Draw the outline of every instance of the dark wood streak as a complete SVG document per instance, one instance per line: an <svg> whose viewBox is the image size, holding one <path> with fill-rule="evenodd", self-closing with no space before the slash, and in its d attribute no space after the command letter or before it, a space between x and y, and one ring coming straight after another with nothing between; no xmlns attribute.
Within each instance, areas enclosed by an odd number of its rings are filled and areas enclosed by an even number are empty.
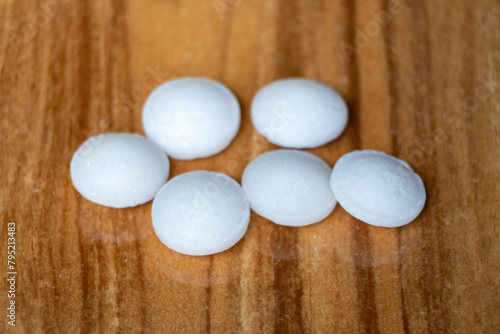
<svg viewBox="0 0 500 334"><path fill-rule="evenodd" d="M90 111L90 100L91 96L90 89L91 82L88 78L91 69L89 60L93 50L91 40L91 26L90 9L87 2L84 1L79 3L79 7L77 9L81 18L78 31L79 31L80 42L78 46L78 53L79 57L77 73L77 81L78 79L77 90L78 104L76 104L80 110L78 121L80 125L85 126L87 125L87 118ZM80 144L87 139L82 136ZM82 134L81 130L79 133Z"/></svg>
<svg viewBox="0 0 500 334"><path fill-rule="evenodd" d="M82 277L81 276L82 301L80 319L81 317L80 323L82 324L82 328L90 328L93 324L89 321L89 317L87 315L87 309L89 301L89 293L88 289L89 275L90 266L88 264L86 255L88 251L88 246L84 242L85 239L82 232L81 227L77 225L78 236L77 240L80 257L80 269ZM77 200L76 207L76 215L75 220L78 225L80 220L80 209L81 205L80 204L82 199L81 198Z"/></svg>
<svg viewBox="0 0 500 334"><path fill-rule="evenodd" d="M206 321L205 329L205 333L211 334L211 310L212 288L212 279L213 259L213 255L209 255L209 264L207 269L207 273L206 275L208 280L207 281L208 283L205 289L206 296L206 300L205 323Z"/></svg>
<svg viewBox="0 0 500 334"><path fill-rule="evenodd" d="M96 270L96 274L99 285L97 288L98 295L97 300L98 308L94 311L98 314L93 313L93 316L97 318L97 325L98 331L105 331L106 329L104 326L104 316L103 314L105 302L104 300L105 296L105 288L107 279L106 270L102 268L106 266L107 259L105 255L105 243L99 239L95 242L97 255L98 265L94 266L94 270ZM115 218L119 213L114 213Z"/></svg>
<svg viewBox="0 0 500 334"><path fill-rule="evenodd" d="M90 89L91 82L88 78L90 71L90 64L89 59L92 54L90 10L88 2L82 0L74 10L78 11L80 19L78 33L79 40L78 49L78 54L79 58L77 72L77 98L78 103L76 104L81 111L79 114L78 123L84 127L87 125L87 118L90 111L90 100L91 96ZM84 237L80 226L81 220L80 214L81 210L81 202L87 200L77 194L77 211L76 222L78 225L78 242L80 255L82 278L82 286L83 300L81 310L81 323L84 330L89 330L95 326L91 318L91 303L92 301L89 289L90 275L91 268L88 257L91 254L89 250L89 244L85 242L86 238ZM82 132L78 131L81 136L79 146L84 139Z"/></svg>
<svg viewBox="0 0 500 334"><path fill-rule="evenodd" d="M127 281L125 279L121 279L120 264L121 257L118 251L116 249L114 256L114 262L117 269L117 291L125 291L128 287ZM121 293L117 293L116 298L116 302L118 311L117 312L118 322L116 330L119 334L126 330L123 325L121 319L120 311L121 305L125 302L123 297ZM115 240L117 240L120 232L121 231L120 227L118 223L116 223L113 229L113 233L115 237ZM137 244L134 243L135 249L139 251ZM141 291L145 291L142 286L141 287ZM137 226L136 229L137 234ZM142 324L142 317L141 322Z"/></svg>
<svg viewBox="0 0 500 334"><path fill-rule="evenodd" d="M262 273L262 269L264 264L263 257L260 253L258 257L257 255L257 266L254 267L254 274L257 273ZM256 236L256 244L259 245L263 242L262 240L261 233L257 233ZM264 328L264 321L262 321L261 323L260 321L259 332L263 332L269 329L268 328ZM261 303L259 303L259 307L262 307ZM258 274L254 276L258 277ZM241 290L241 286L240 284L240 288Z"/></svg>
<svg viewBox="0 0 500 334"><path fill-rule="evenodd" d="M369 231L370 227L360 221L356 221L355 224L358 228L355 233L355 245L353 250L355 254L354 257L356 265L356 281L358 297L358 305L360 312L361 321L367 333L378 333L378 319L375 298L375 282L373 266L373 251Z"/></svg>
<svg viewBox="0 0 500 334"><path fill-rule="evenodd" d="M137 270L140 276L138 277L146 277L144 267L144 258L142 254L140 239L138 238L139 234L139 222L134 218L135 234L137 237L135 242L135 246L137 257ZM147 311L147 306L142 298L140 302L140 313L141 327L144 332L148 332ZM148 292L145 286L145 280L139 280L139 284L140 292L143 296L148 293Z"/></svg>
<svg viewBox="0 0 500 334"><path fill-rule="evenodd" d="M356 221L352 224L357 228L354 234L355 244L353 251L356 265L356 281L358 297L359 317L367 333L378 333L378 317L375 298L375 280L373 266L373 254L371 240L369 234L369 228L366 224ZM361 144L360 121L360 80L358 54L355 51L352 55L348 65L350 85L349 86L349 97L350 117L351 137L352 146L356 149L360 149ZM356 2L351 0L346 0L345 4L347 20L346 34L345 39L349 45L356 46L355 40L356 14Z"/></svg>
<svg viewBox="0 0 500 334"><path fill-rule="evenodd" d="M300 13L298 7L298 0L279 0L278 27L276 35L278 52L276 56L276 71L278 78L293 77L300 77L302 74L301 59L301 48L300 41L302 37L300 33Z"/></svg>
<svg viewBox="0 0 500 334"><path fill-rule="evenodd" d="M275 245L274 286L275 291L277 308L276 312L277 316L275 320L274 333L288 333L292 331L304 332L302 312L302 303L303 289L299 272L299 260L300 255L298 247L298 243L297 228L282 226L276 226L274 230L273 240Z"/></svg>
<svg viewBox="0 0 500 334"><path fill-rule="evenodd" d="M400 147L399 147L397 138L398 124L398 118L397 116L400 103L400 96L397 84L400 79L397 68L396 59L393 49L393 40L394 28L393 23L387 26L384 31L385 52L387 56L389 77L391 78L389 81L390 107L391 127L391 154L395 156L399 156ZM398 232L398 252L399 262L398 267L401 279L400 280L401 307L402 309L402 320L404 333L410 333L410 326L408 317L407 302L405 296L405 282L403 256L402 251L403 247L402 238L402 228ZM383 7L385 8L389 8L390 0L385 0Z"/></svg>
<svg viewBox="0 0 500 334"><path fill-rule="evenodd" d="M402 249L403 245L402 240L402 232L400 229L398 232L398 247L399 249L398 254L399 260L398 258L399 264L398 268L399 270L401 279L400 280L401 305L402 311L402 320L404 333L410 333L410 326L408 318L407 302L405 296L405 282L404 267Z"/></svg>

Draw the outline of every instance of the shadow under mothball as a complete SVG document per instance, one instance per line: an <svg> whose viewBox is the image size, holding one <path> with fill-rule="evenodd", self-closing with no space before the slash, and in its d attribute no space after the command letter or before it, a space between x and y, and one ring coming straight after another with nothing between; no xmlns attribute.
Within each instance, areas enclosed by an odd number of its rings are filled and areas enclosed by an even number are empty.
<svg viewBox="0 0 500 334"><path fill-rule="evenodd" d="M216 254L204 256L191 256L175 252L163 244L157 237L152 226L150 217L151 203L141 205L135 208L117 209L97 206L82 197L79 201L77 224L86 244L111 243L117 247L117 252L122 253L122 247L144 243L150 244L141 253L142 260L157 274L190 286L208 287L231 283L238 280L244 275L261 275L262 266L274 267L275 275L281 271L298 270L297 274L302 276L311 263L336 258L341 262L348 262L356 267L371 268L398 263L403 255L419 249L424 224L419 219L403 227L397 228L387 228L371 226L354 218L337 205L333 213L322 221L308 226L300 227L280 226L252 212L249 226L246 234L238 243L229 249ZM126 258L130 256L125 248L122 255Z"/></svg>
<svg viewBox="0 0 500 334"><path fill-rule="evenodd" d="M176 281L187 285L205 287L227 284L239 278L244 259L243 253L244 243L242 240L229 249L222 252L211 255L201 256L194 256L182 254L170 249L159 240L150 241L155 244L146 256L146 260L154 266L156 272Z"/></svg>
<svg viewBox="0 0 500 334"><path fill-rule="evenodd" d="M123 244L128 243L136 243L142 241L149 235L154 233L151 224L150 212L151 208L151 202L136 207L117 209L104 206L98 205L88 200L81 195L77 193L78 199L78 204L76 221L84 242L88 244L101 243L113 243L118 247Z"/></svg>
<svg viewBox="0 0 500 334"><path fill-rule="evenodd" d="M252 212L251 221L247 232L243 239L230 249L216 254L205 256L190 256L172 251L153 236L150 242L154 242L155 246L146 256L145 260L152 264L158 273L176 281L187 285L205 287L227 284L239 279L247 268L255 268L262 270L259 266L272 263L277 273L288 268L295 268L302 271L307 270L309 261L323 261L334 256L357 267L371 268L399 263L402 253L408 253L418 249L422 226L418 226L418 222L413 226L392 229L372 226L364 223L350 216L343 209L339 208L322 222L303 227L291 227L278 225Z"/></svg>
<svg viewBox="0 0 500 334"><path fill-rule="evenodd" d="M274 223L253 213L251 222L255 227L255 231L248 231L249 238L259 238L257 243L251 243L258 253L274 259L276 264L282 261L300 261L306 262L333 256L337 257L358 267L375 267L397 263L401 259L401 254L410 252L414 249L418 249L422 226L418 220L404 227L396 228L389 228L372 226L354 218L337 205L332 214L320 222L306 226L300 227L281 226Z"/></svg>

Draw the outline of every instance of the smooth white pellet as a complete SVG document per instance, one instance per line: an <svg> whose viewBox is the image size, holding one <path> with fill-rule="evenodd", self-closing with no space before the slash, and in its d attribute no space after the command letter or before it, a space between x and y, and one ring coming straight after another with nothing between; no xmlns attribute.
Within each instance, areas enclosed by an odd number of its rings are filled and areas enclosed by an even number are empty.
<svg viewBox="0 0 500 334"><path fill-rule="evenodd" d="M243 236L247 229L250 217L250 208L247 196L239 184L231 178L221 173L205 171L196 171L179 175L173 178L162 187L153 201L152 219L154 229L159 239L169 248L180 253L191 255L207 255L221 252L235 245Z"/></svg>
<svg viewBox="0 0 500 334"><path fill-rule="evenodd" d="M141 135L126 133L108 133L93 137L84 142L73 156L71 163L71 177L76 190L86 198L96 203L115 208L132 207L152 200L159 189L167 180L169 173L169 160L163 151L155 144L147 138Z"/></svg>
<svg viewBox="0 0 500 334"><path fill-rule="evenodd" d="M340 205L349 213L358 219L375 226L396 227L410 223L418 216L424 207L426 196L424 185L421 179L411 168L408 164L403 161L381 152L370 150L363 150L348 153L341 157L334 166L330 181L333 192Z"/></svg>
<svg viewBox="0 0 500 334"><path fill-rule="evenodd" d="M178 159L187 160L211 156L224 150L230 143L238 132L241 119L241 113L238 101L234 94L225 86L215 81L203 78L183 78L165 82L153 91L148 98L143 109L143 125L146 135L162 147L169 156Z"/></svg>
<svg viewBox="0 0 500 334"><path fill-rule="evenodd" d="M334 90L328 86L311 80L292 78L275 81L262 88L254 97L251 108L251 117L256 130L274 144L289 148L312 148L321 146L335 139L343 132L348 120L348 111L347 106L342 97Z"/></svg>
<svg viewBox="0 0 500 334"><path fill-rule="evenodd" d="M244 170L242 181L242 185L248 196L252 209L260 215L280 225L295 226L304 226L320 221L329 215L335 207L336 202L329 184L331 169L323 160L307 152L294 150L277 150L262 154L252 161Z"/></svg>

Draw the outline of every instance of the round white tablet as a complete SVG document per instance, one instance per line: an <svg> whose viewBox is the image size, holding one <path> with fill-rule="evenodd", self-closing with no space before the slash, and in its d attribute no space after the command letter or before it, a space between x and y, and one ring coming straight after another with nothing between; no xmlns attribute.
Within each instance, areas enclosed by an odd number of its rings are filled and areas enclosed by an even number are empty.
<svg viewBox="0 0 500 334"><path fill-rule="evenodd" d="M312 148L321 146L337 138L345 129L348 119L348 111L347 106L342 97L334 90L328 86L311 80L293 78L276 81L262 88L253 99L251 109L251 117L256 130L274 144L289 148Z"/></svg>
<svg viewBox="0 0 500 334"><path fill-rule="evenodd" d="M418 216L424 207L426 196L424 185L421 179L411 168L408 164L403 161L381 152L370 150L363 150L348 153L341 157L335 165L330 180L332 189L340 205L351 215L364 222L375 226L396 227L410 223Z"/></svg>
<svg viewBox="0 0 500 334"><path fill-rule="evenodd" d="M244 170L242 181L242 185L248 196L252 209L260 215L280 225L295 226L304 226L320 221L329 215L334 209L336 202L329 184L331 169L323 160L307 152L294 150L276 150L262 154L252 161Z"/></svg>
<svg viewBox="0 0 500 334"><path fill-rule="evenodd" d="M150 201L167 179L169 174L169 161L164 152L155 144L147 138L141 135L125 133L107 133L89 139L83 143L73 156L71 163L71 176L74 186L84 197L98 204L116 208L132 207Z"/></svg>
<svg viewBox="0 0 500 334"><path fill-rule="evenodd" d="M250 217L250 209L247 197L240 185L233 179L221 173L206 171L196 171L179 175L173 178L162 187L153 201L152 218L154 229L159 239L169 248L180 253L191 255L209 255L223 251L235 245L243 236L247 229Z"/></svg>
<svg viewBox="0 0 500 334"><path fill-rule="evenodd" d="M146 135L162 147L169 156L178 159L186 160L207 157L219 153L227 147L236 135L240 126L241 116L240 108L237 98L227 87L215 81L203 78L184 78L168 81L161 85L152 92L144 105L142 119Z"/></svg>

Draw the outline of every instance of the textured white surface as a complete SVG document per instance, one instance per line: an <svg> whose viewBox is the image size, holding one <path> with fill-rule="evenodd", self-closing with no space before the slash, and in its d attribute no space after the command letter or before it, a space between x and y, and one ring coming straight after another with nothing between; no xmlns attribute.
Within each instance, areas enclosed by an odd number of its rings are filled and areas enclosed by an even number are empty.
<svg viewBox="0 0 500 334"><path fill-rule="evenodd" d="M143 109L143 125L146 135L162 147L169 156L178 159L187 160L210 156L219 153L227 147L238 132L241 119L241 113L239 104L233 93L223 85L215 81L203 78L183 78L165 82L153 91L148 98Z"/></svg>
<svg viewBox="0 0 500 334"><path fill-rule="evenodd" d="M310 148L322 146L338 137L345 129L348 119L348 113L347 106L342 97L334 90L328 86L309 80L292 78L275 81L262 88L253 99L251 109L251 117L256 130L274 144L289 148Z"/></svg>
<svg viewBox="0 0 500 334"><path fill-rule="evenodd" d="M242 185L248 196L252 209L260 215L280 225L295 226L305 226L320 221L328 216L334 209L336 202L329 184L331 169L323 160L307 152L294 150L277 150L262 154L252 161L245 169L242 180Z"/></svg>
<svg viewBox="0 0 500 334"><path fill-rule="evenodd" d="M196 171L179 175L173 178L162 187L153 201L152 219L154 229L159 239L172 250L189 255L209 255L223 251L235 245L243 236L247 229L250 217L250 206L246 195L240 185L233 179L220 173L205 171Z"/></svg>
<svg viewBox="0 0 500 334"><path fill-rule="evenodd" d="M425 203L426 195L424 186L420 177L414 173L408 164L403 161L381 152L369 150L351 152L341 157L334 166L330 181L332 189L340 205L349 213L358 219L375 226L396 227L407 224L415 219L421 212Z"/></svg>
<svg viewBox="0 0 500 334"><path fill-rule="evenodd" d="M164 152L155 144L144 136L126 133L109 133L90 138L76 151L71 162L71 178L76 189L86 198L98 204L116 208L131 207L150 201L167 179L169 174L169 161Z"/></svg>

